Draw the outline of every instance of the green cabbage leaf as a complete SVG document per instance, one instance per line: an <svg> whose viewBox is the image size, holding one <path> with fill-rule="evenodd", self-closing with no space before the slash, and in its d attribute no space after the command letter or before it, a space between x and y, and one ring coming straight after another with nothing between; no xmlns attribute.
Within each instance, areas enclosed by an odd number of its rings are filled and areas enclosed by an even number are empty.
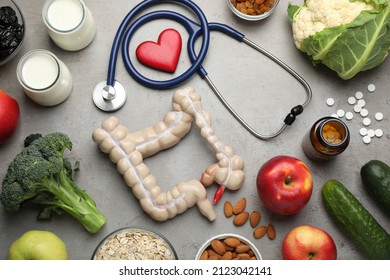
<svg viewBox="0 0 390 280"><path fill-rule="evenodd" d="M326 28L304 39L301 43L299 49L308 55L314 65L321 63L325 65L337 73L339 77L345 80L351 79L359 72L371 69L380 65L386 58L390 49L390 9L389 0L365 0L365 2L374 4L375 9L362 11L352 22L332 27ZM306 3L300 7L290 3L288 7L288 14L289 20L293 23L295 17ZM330 9L329 13L333 12Z"/></svg>

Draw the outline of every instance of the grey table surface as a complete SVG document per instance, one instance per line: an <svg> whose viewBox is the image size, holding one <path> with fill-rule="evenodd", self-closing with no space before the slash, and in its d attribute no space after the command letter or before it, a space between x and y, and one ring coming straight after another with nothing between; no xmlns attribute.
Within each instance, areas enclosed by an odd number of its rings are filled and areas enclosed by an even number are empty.
<svg viewBox="0 0 390 280"><path fill-rule="evenodd" d="M35 208L31 207L14 214L8 214L0 206L0 259L5 259L10 244L26 230L37 229L53 231L63 239L67 246L70 259L90 259L97 245L109 233L122 227L141 227L157 231L165 236L173 245L180 259L193 259L202 244L214 235L230 232L242 235L254 242L265 260L282 259L281 248L282 240L289 230L298 225L307 224L319 227L331 234L337 245L339 259L356 260L365 258L339 227L334 224L324 207L320 193L321 187L328 179L337 179L345 184L384 227L390 232L390 221L363 189L359 173L361 166L370 159L378 159L390 163L390 132L389 119L390 105L389 82L390 63L387 59L381 66L345 82L325 67L313 67L308 58L295 48L287 15L288 1L282 0L274 14L266 20L255 22L246 22L236 17L229 9L224 0L205 1L195 0L210 21L225 23L244 33L247 37L272 53L298 72L310 85L313 91L313 99L295 123L276 139L268 141L259 140L246 131L226 110L205 82L197 74L175 88L163 90L150 89L139 84L129 76L119 55L115 78L124 85L128 93L127 103L118 112L106 113L96 108L92 101L92 92L95 86L106 78L109 55L115 33L123 18L140 1L123 1L85 0L97 23L97 34L92 43L82 51L68 52L60 49L49 39L41 14L44 0L26 1L17 1L24 13L27 26L27 35L22 49L15 59L0 68L0 88L11 94L19 102L21 117L17 131L7 143L0 145L0 178L4 178L9 162L22 148L24 138L32 132L46 134L55 131L67 132L73 143L73 150L65 154L73 161L80 160L80 171L75 179L96 201L98 207L107 217L107 224L96 234L90 234L69 215L56 216L50 221L37 221ZM194 207L170 220L158 222L147 216L115 167L92 140L92 132L111 115L116 116L132 131L149 127L162 120L166 113L171 110L171 99L174 91L191 85L201 96L203 107L211 116L216 135L245 160L245 183L239 191L226 191L221 200L215 207L216 221L210 222ZM232 106L257 130L265 134L276 131L291 108L305 100L305 90L300 84L274 63L249 47L217 32L212 32L209 51L203 64L212 80ZM358 115L346 122L351 132L351 140L348 149L336 159L327 163L318 163L308 160L301 148L301 140L308 129L318 118L335 113L339 109L353 111L346 98L361 90L365 95L366 107L372 115L380 110L384 115L382 122L373 122L370 128L381 128L385 132L381 138L376 138L368 145L363 143L359 130L362 126L362 118ZM257 195L256 178L260 166L267 160L277 155L289 155L302 159L311 169L314 180L314 190L308 205L296 215L285 217L274 215L265 209ZM74 86L70 97L63 103L54 107L43 107L35 104L25 95L16 78L16 64L23 54L34 49L47 49L56 54L69 68L74 78ZM188 135L176 146L145 160L163 190L168 190L179 182L198 179L206 167L215 161L214 154L200 135L197 127L193 126ZM258 210L262 213L262 224L274 223L277 233L276 240L265 238L254 240L251 226L236 227L223 214L224 200L237 201L242 197L247 197L247 211ZM190 63L185 50L187 36L183 27L169 20L156 20L140 28L134 36L131 48L146 40L155 40L164 28L173 27L181 32L184 44L176 75L187 69ZM172 75L141 68L132 54L134 63L154 79L171 79ZM167 8L192 16L185 8L168 3L147 10ZM376 84L375 93L367 93L367 84ZM332 108L325 104L328 97L334 98L335 104ZM217 187L212 185L207 191L211 199ZM295 0L296 5L304 2Z"/></svg>

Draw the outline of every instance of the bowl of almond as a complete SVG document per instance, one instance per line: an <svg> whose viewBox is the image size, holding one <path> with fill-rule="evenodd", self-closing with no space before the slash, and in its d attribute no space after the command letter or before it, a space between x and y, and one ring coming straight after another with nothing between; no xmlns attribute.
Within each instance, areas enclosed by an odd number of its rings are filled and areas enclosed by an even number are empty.
<svg viewBox="0 0 390 280"><path fill-rule="evenodd" d="M197 260L260 260L262 259L261 255L259 251L253 243L246 238L242 236L236 234L230 233L223 233L215 236L206 241L201 247L198 252L195 258Z"/></svg>

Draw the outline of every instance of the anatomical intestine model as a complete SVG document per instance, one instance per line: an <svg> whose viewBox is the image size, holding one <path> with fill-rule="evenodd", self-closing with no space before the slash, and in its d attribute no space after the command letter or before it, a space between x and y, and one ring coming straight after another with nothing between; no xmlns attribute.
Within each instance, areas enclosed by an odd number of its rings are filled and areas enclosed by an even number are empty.
<svg viewBox="0 0 390 280"><path fill-rule="evenodd" d="M131 133L116 117L111 117L104 121L101 127L94 131L92 137L94 142L98 144L102 152L108 154L111 161L117 165L117 169L140 202L142 208L155 220L162 221L172 218L196 204L202 214L212 221L216 218L212 204L208 199L205 187L217 182L220 186L214 199L215 204L220 197L224 189L235 190L240 189L244 181L244 163L241 157L235 154L232 148L223 144L214 133L211 123L210 115L202 109L201 97L190 87L174 92L172 101L173 111L167 113L164 120L151 127ZM207 167L200 180L194 180L179 183L167 192L163 192L157 183L155 176L151 174L143 159L175 145L189 132L193 119L200 130L201 135L214 151L218 162Z"/></svg>

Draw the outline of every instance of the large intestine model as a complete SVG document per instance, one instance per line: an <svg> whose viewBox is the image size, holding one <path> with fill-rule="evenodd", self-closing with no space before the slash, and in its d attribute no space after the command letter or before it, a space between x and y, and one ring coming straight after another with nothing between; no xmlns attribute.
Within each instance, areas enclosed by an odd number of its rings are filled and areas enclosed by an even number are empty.
<svg viewBox="0 0 390 280"><path fill-rule="evenodd" d="M117 169L140 202L142 208L155 220L162 221L172 218L196 204L202 214L212 222L216 217L212 204L207 197L206 188L215 182L220 185L214 198L215 204L225 188L232 190L240 189L244 181L244 163L241 157L235 154L232 148L223 144L214 133L211 123L210 115L202 109L201 98L192 87L187 87L174 93L172 100L173 111L167 113L164 120L151 127L134 132L130 132L116 117L110 117L98 128L93 133L92 137L94 142L98 144L102 152L108 154L111 161L117 165ZM199 180L194 180L179 183L167 192L163 192L157 183L155 176L151 174L149 168L144 164L144 159L177 144L189 131L194 119L202 136L214 151L218 162L207 167Z"/></svg>

